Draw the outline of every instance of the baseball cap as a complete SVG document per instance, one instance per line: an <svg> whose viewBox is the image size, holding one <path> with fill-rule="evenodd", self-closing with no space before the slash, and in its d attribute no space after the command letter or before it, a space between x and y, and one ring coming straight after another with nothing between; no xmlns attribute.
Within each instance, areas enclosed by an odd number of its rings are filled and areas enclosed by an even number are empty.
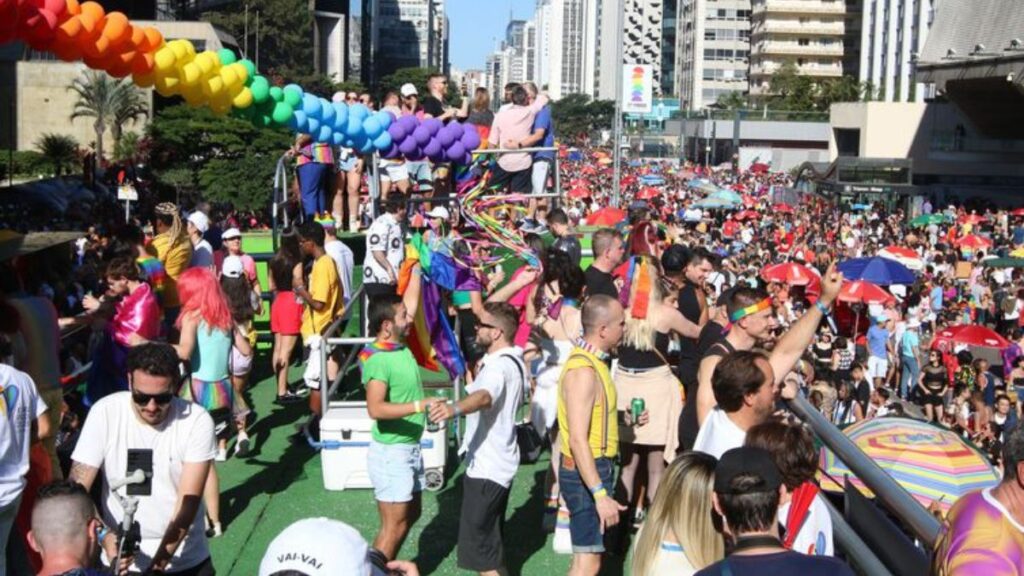
<svg viewBox="0 0 1024 576"><path fill-rule="evenodd" d="M762 448L747 446L729 449L722 455L715 470L714 491L720 494L744 494L760 492L769 492L777 490L782 483L780 474L777 467L768 452ZM732 486L733 480L740 476L751 476L758 477L759 481L751 483L740 488Z"/></svg>
<svg viewBox="0 0 1024 576"><path fill-rule="evenodd" d="M449 211L444 207L440 206L436 206L426 213L426 216L432 218L440 218L447 221L450 217Z"/></svg>
<svg viewBox="0 0 1024 576"><path fill-rule="evenodd" d="M206 233L209 227L209 218L203 212L195 211L188 216L188 222L192 223L200 233Z"/></svg>
<svg viewBox="0 0 1024 576"><path fill-rule="evenodd" d="M237 228L230 228L223 232L221 236L222 240L227 240L235 238L241 238L241 231Z"/></svg>
<svg viewBox="0 0 1024 576"><path fill-rule="evenodd" d="M373 569L367 557L368 545L358 531L343 522L321 517L300 520L288 526L271 541L260 563L258 576L268 576L280 572L292 571L309 576L333 576L337 575L372 576L381 572Z"/></svg>
<svg viewBox="0 0 1024 576"><path fill-rule="evenodd" d="M240 278L244 272L244 266L240 257L234 255L230 255L225 257L222 264L221 272L223 276L230 278Z"/></svg>
<svg viewBox="0 0 1024 576"><path fill-rule="evenodd" d="M418 91L416 87L411 83L407 83L401 86L400 92L403 97L407 97L411 95L418 95Z"/></svg>

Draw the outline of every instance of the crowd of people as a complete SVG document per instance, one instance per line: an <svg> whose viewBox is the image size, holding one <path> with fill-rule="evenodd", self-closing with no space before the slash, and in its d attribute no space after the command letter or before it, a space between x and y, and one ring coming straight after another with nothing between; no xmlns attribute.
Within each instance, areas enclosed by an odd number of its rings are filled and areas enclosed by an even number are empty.
<svg viewBox="0 0 1024 576"><path fill-rule="evenodd" d="M570 575L597 574L610 556L627 557L634 574L852 574L835 543L825 495L817 484L819 453L809 429L785 415L787 401L803 396L830 421L843 427L866 419L911 415L947 428L983 449L1004 478L997 487L962 498L948 515L950 529L935 558L946 574L1020 574L1024 446L1024 273L985 264L1024 246L1024 222L1018 214L991 205L936 207L929 198L913 214L883 201L854 205L811 197L780 203L789 176L771 171L638 162L624 166L620 194L612 194L608 153L590 148L502 154L482 171L496 190L526 196L519 210L494 215L519 231L524 254L510 255L466 219L457 201L440 200L410 208L410 195L455 190L453 167L422 160L382 160L379 205L362 198L365 158L299 137L293 149L304 221L281 234L279 247L267 265L272 349L266 369L275 376L277 405L308 402L310 416L296 441L317 443L324 381L334 381L342 367L340 350L328 351L327 374L317 372L325 330L356 303L356 257L338 232L365 228L365 256L361 269L365 334L374 339L360 351L358 370L373 428L366 462L380 525L371 541L334 519L307 519L290 526L269 545L260 575L366 573L370 567L415 575L416 565L400 559L404 541L421 516L424 467L420 442L427 428L465 417L457 564L482 575L506 573L504 518L519 465L545 443L552 453L543 489L544 523L557 550L571 554ZM119 572L213 575L208 539L223 535L217 463L250 455L249 429L256 415L246 396L257 355L255 320L266 306L255 259L241 248L249 227L202 203L190 209L164 202L151 207L146 223L95 225L50 276L6 262L0 314L4 427L0 442L0 543L10 539L8 574L90 574L98 551ZM506 104L493 115L485 91L459 109L445 105L446 78L434 74L423 99L411 84L381 98L381 110L473 122L494 147L511 150L553 146L554 131L545 97L532 84L508 86ZM466 391L454 402L425 393L420 347L410 343L427 284L438 281L413 254L418 247L455 264L455 276L431 312L454 334ZM915 272L912 280L892 284L874 301L850 302L841 262L894 248ZM957 325L976 325L1006 339L998 354L941 336ZM544 201L556 163L570 192L563 206ZM89 342L60 347L57 330L86 325ZM798 266L810 274L799 281L766 273L777 263ZM738 199L724 209L702 203L713 190L730 190ZM300 349L307 376L294 382L290 369ZM84 373L80 387L66 386L68 373ZM331 534L338 546L313 546Z"/></svg>

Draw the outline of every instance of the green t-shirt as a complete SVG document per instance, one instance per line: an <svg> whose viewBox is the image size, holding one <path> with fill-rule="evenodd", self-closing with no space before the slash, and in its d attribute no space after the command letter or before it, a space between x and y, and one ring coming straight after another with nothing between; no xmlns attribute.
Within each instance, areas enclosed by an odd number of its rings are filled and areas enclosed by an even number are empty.
<svg viewBox="0 0 1024 576"><path fill-rule="evenodd" d="M372 380L377 380L386 383L388 387L386 399L390 403L409 403L424 399L424 395L419 368L409 348L391 352L376 352L364 362L362 374L362 382L364 386ZM377 442L384 444L419 444L425 426L425 413L420 413L393 420L376 420L372 428L372 438Z"/></svg>

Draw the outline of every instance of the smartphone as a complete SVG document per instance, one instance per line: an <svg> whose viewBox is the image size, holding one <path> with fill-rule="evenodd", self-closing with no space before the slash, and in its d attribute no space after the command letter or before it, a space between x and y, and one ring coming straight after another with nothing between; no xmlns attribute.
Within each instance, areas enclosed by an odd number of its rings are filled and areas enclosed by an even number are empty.
<svg viewBox="0 0 1024 576"><path fill-rule="evenodd" d="M130 475L136 470L142 470L145 474L145 479L144 483L130 484L126 486L126 493L130 496L150 496L152 492L153 460L153 453L152 449L128 449L126 470L125 475Z"/></svg>

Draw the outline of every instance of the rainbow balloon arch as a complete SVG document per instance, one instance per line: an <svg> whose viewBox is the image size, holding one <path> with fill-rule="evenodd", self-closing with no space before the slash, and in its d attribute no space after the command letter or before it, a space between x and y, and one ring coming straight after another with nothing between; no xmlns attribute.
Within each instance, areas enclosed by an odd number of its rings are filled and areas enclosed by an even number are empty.
<svg viewBox="0 0 1024 576"><path fill-rule="evenodd" d="M151 88L164 97L180 96L192 107L206 107L220 115L231 113L261 126L287 127L296 132L309 135L317 142L350 148L365 154L376 152L386 159L402 158L414 161L429 159L436 162L472 163L472 152L482 144L481 136L472 125L406 116L396 118L388 111L375 112L362 104L347 105L336 97L331 101L304 91L300 85L272 86L249 59L240 59L229 49L197 51L190 41L183 39L166 41L156 27L133 25L122 12L106 12L98 2L71 0L0 0L0 45L20 39L36 50L49 52L68 62L82 60L90 69L103 71L116 78L131 78L136 86Z"/></svg>

